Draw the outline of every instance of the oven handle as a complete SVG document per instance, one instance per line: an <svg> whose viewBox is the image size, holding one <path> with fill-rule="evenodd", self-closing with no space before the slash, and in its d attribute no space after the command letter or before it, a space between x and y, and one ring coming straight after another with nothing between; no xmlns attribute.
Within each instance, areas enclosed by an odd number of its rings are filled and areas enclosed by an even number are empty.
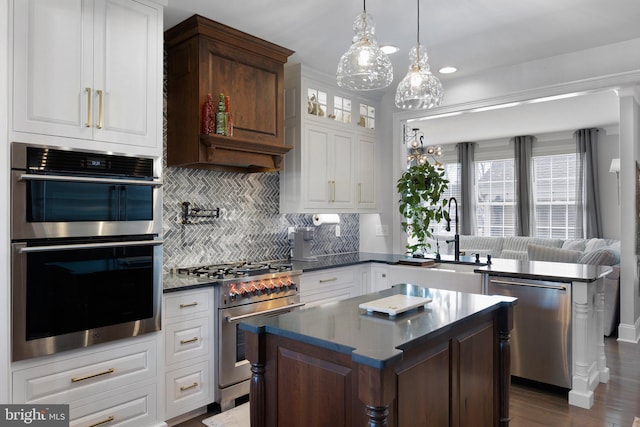
<svg viewBox="0 0 640 427"><path fill-rule="evenodd" d="M226 322L231 323L236 322L236 321L253 317L268 314L276 313L282 311L287 311L291 309L301 307L305 305L305 303L297 303L285 306L261 311L238 316L230 317L231 316L226 317Z"/></svg>
<svg viewBox="0 0 640 427"><path fill-rule="evenodd" d="M101 178L83 177L73 176L51 175L27 174L21 174L18 179L26 181L32 180L39 181L54 181L77 182L93 183L116 184L127 184L147 186L162 186L164 182L160 179L155 179L150 181L144 180L121 179L113 178Z"/></svg>
<svg viewBox="0 0 640 427"><path fill-rule="evenodd" d="M23 247L19 249L19 253L29 253L46 252L64 250L89 249L102 248L106 248L132 246L155 246L163 244L163 240L143 240L141 241L134 241L116 242L100 243L78 244L58 245Z"/></svg>

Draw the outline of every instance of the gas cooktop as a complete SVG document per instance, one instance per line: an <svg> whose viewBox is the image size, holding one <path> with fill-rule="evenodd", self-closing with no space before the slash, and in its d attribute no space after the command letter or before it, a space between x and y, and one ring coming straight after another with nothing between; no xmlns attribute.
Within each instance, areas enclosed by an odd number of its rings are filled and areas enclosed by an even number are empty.
<svg viewBox="0 0 640 427"><path fill-rule="evenodd" d="M283 273L292 272L293 268L291 263L284 260L278 260L276 261L252 262L245 262L229 263L205 265L192 267L178 268L177 271L180 274L192 275L212 279L225 280L256 276L266 274Z"/></svg>

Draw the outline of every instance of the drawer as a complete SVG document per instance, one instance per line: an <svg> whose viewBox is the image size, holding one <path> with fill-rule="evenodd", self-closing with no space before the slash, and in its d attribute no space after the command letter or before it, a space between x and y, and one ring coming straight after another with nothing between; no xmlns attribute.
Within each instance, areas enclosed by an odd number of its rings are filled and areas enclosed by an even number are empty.
<svg viewBox="0 0 640 427"><path fill-rule="evenodd" d="M208 312L214 308L212 306L213 302L212 289L200 289L202 290L176 292L163 295L165 304L164 311L164 317L168 319L196 313Z"/></svg>
<svg viewBox="0 0 640 427"><path fill-rule="evenodd" d="M152 340L126 346L100 351L96 351L80 356L66 359L52 363L46 363L22 370L13 371L13 389L14 403L68 403L93 394L99 393L155 377L157 358L156 341Z"/></svg>
<svg viewBox="0 0 640 427"><path fill-rule="evenodd" d="M167 372L165 385L166 389L166 411L165 418L168 419L176 417L190 411L206 405L213 401L213 395L212 378L209 360L194 365Z"/></svg>
<svg viewBox="0 0 640 427"><path fill-rule="evenodd" d="M302 292L325 288L354 283L354 270L351 268L345 268L343 269L332 269L311 273L304 273L300 279L300 287Z"/></svg>
<svg viewBox="0 0 640 427"><path fill-rule="evenodd" d="M125 427L137 427L157 425L157 396L156 385L152 384L145 387L129 391L116 393L112 396L95 399L92 403L75 407L71 404L70 411L70 427L90 427L94 426Z"/></svg>
<svg viewBox="0 0 640 427"><path fill-rule="evenodd" d="M173 323L165 325L165 364L168 365L209 354L209 349L212 337L211 332L213 328L213 324L209 317L202 317L194 319Z"/></svg>

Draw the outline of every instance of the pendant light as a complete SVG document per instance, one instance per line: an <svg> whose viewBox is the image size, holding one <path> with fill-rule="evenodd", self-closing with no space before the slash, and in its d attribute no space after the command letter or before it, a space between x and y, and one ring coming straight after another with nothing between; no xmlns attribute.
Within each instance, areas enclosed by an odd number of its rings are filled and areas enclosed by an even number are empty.
<svg viewBox="0 0 640 427"><path fill-rule="evenodd" d="M422 109L431 108L437 106L441 103L443 95L443 88L439 79L431 73L429 66L427 62L428 58L426 48L420 45L419 34L419 0L417 0L417 23L417 42L416 46L412 48L409 54L410 64L408 72L399 84L396 91L395 102L396 106L403 109Z"/></svg>
<svg viewBox="0 0 640 427"><path fill-rule="evenodd" d="M352 46L341 56L337 70L337 84L342 87L359 91L381 89L390 85L393 79L393 71L391 62L387 55L380 49L375 38L375 24L372 16L366 12L366 0L363 0L363 12L357 16L353 24L354 35Z"/></svg>

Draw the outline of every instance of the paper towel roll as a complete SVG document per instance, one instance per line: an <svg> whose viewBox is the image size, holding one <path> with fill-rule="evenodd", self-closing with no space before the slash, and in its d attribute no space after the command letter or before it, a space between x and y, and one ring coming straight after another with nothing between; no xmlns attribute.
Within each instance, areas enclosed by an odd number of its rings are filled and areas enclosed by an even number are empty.
<svg viewBox="0 0 640 427"><path fill-rule="evenodd" d="M313 217L313 223L316 227L322 224L336 224L340 223L340 219L338 214L314 214Z"/></svg>

